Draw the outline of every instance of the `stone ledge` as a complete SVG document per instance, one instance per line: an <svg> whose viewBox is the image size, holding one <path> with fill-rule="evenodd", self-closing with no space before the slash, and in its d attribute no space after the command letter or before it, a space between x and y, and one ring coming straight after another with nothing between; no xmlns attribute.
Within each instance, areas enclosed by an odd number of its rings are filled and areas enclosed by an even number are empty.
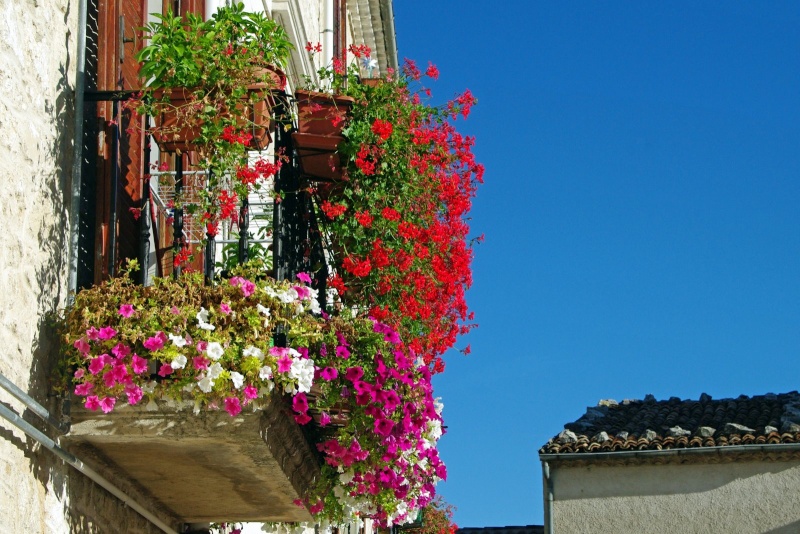
<svg viewBox="0 0 800 534"><path fill-rule="evenodd" d="M93 449L92 459L130 480L151 499L186 523L217 521L311 521L308 510L293 504L294 500L304 495L319 475L319 459L288 411L282 399L275 399L262 410L244 411L234 418L222 411L193 414L193 403L159 402L155 411L139 406L119 406L110 414L88 411L76 402L73 406L71 432L62 439L66 447L86 454Z"/></svg>

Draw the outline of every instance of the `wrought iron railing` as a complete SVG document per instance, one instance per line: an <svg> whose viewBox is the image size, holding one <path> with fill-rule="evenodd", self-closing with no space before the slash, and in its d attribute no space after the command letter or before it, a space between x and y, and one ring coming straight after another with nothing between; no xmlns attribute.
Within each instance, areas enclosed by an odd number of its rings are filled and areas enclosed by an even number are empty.
<svg viewBox="0 0 800 534"><path fill-rule="evenodd" d="M236 231L237 239L231 239L232 229L226 229L219 238L207 233L200 222L193 219L174 201L176 197L191 197L195 189L203 186L206 170L184 169L184 156L173 154L172 170L150 169L156 147L146 135L141 147L144 164L141 177L141 198L134 208L138 213L138 260L140 267L138 282L146 285L151 267L151 238L158 246L158 240L153 231L159 220L158 213L165 221L172 215L172 256L176 256L187 246L201 244L204 252L203 271L208 284L218 275L216 245L225 247L226 258L231 259L230 245L236 243L235 263L245 263L249 258L252 243L272 246L272 275L278 279L294 279L299 272L311 273L314 288L319 290L320 305L325 309L328 268L313 205L313 200L304 182L292 140L292 128L277 127L273 133L275 154L280 154L283 161L273 183L274 190L280 194L281 201L242 198ZM120 176L123 170L120 155L122 143L128 133L122 126L122 102L131 97L134 91L90 91L86 93L87 101L112 103L112 124L109 208L109 232L105 258L109 275L114 276L122 259L118 255L116 239L119 209ZM273 109L275 124L284 125L291 124L291 97L282 91L275 91L273 95L276 104ZM272 208L272 237L251 238L252 216L266 213ZM182 268L179 261L172 269L173 276L180 276ZM156 249L156 262L163 249ZM257 224L254 228L263 230L263 224ZM84 206L83 214L92 206Z"/></svg>

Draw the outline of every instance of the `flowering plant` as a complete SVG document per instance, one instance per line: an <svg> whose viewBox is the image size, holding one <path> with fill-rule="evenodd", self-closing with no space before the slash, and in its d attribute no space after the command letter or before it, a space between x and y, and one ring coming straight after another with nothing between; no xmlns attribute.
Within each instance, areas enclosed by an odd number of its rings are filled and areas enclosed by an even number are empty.
<svg viewBox="0 0 800 534"><path fill-rule="evenodd" d="M387 524L405 522L433 498L435 482L447 475L435 446L442 433L441 405L432 397L430 368L403 344L397 332L381 321L342 314L335 317L319 316L316 291L307 286L311 279L303 273L296 284L258 277L258 268L240 267L227 283L207 287L199 274L185 274L179 279L156 279L153 286L143 288L124 276L80 292L62 322L65 383L89 410L113 411L121 402L133 405L164 397L194 400L196 409L224 409L233 417L245 409L256 409L272 396L282 395L298 424L316 424L320 431L316 447L324 459L321 478L303 502L317 519L339 523L359 516Z"/></svg>
<svg viewBox="0 0 800 534"><path fill-rule="evenodd" d="M357 62L346 69L338 58L331 67L320 70L322 84L356 99L344 121L343 141L338 147L342 179L334 185L316 185L318 209L337 269L328 284L336 290L346 305L362 307L364 313L384 321L402 333L409 347L423 356L435 373L444 369L441 355L455 343L457 335L469 331L473 317L468 311L463 295L471 283L471 243L467 239L469 228L465 219L484 170L472 155L473 138L461 135L453 125L457 117L467 118L476 100L468 90L442 106L430 105L431 91L421 84L422 79L436 80L440 72L430 64L423 74L413 61L407 60L401 72L389 72L376 83L360 83ZM371 65L367 46L349 48L357 60Z"/></svg>
<svg viewBox="0 0 800 534"><path fill-rule="evenodd" d="M157 123L147 130L166 151L196 151L195 165L208 170L207 187L201 190L199 203L186 203L176 198L176 207L185 207L190 214L199 212L209 234L216 236L218 221L237 218L236 202L247 195L259 180L275 173L277 166L261 159L252 164L248 158L248 149L264 149L269 142L269 126L271 119L271 89L284 89L286 81L281 69L287 62L292 46L284 29L260 13L246 12L242 3L221 7L208 20L189 12L185 18L168 15L153 14L158 20L144 27L150 43L138 53L143 90L126 104L135 114L153 116Z"/></svg>

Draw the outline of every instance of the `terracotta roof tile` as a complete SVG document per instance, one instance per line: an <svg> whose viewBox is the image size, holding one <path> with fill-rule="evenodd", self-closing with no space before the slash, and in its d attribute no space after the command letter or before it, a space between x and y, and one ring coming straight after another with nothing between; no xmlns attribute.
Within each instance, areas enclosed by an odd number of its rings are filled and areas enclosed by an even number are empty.
<svg viewBox="0 0 800 534"><path fill-rule="evenodd" d="M578 420L565 426L565 430L552 438L538 451L543 454L586 453L632 450L649 450L766 444L800 443L800 393L796 392L716 400L705 394L698 400L683 400L673 397L665 401L656 401L650 394L643 401L629 400L618 403L612 400L601 401L597 406L587 408L587 412Z"/></svg>

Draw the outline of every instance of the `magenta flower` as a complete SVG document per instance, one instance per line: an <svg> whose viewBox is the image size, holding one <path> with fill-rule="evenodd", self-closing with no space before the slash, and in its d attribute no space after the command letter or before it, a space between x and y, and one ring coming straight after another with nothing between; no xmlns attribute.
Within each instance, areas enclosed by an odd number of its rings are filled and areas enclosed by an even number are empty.
<svg viewBox="0 0 800 534"><path fill-rule="evenodd" d="M248 297L255 292L255 284L252 282L241 277L234 277L230 279L230 284L237 286L241 289L244 297Z"/></svg>
<svg viewBox="0 0 800 534"><path fill-rule="evenodd" d="M320 418L320 426L324 427L330 424L331 420L330 415L326 412L322 412Z"/></svg>
<svg viewBox="0 0 800 534"><path fill-rule="evenodd" d="M239 414L242 410L241 404L240 400L236 397L227 397L224 401L225 409L231 416L235 416Z"/></svg>
<svg viewBox="0 0 800 534"><path fill-rule="evenodd" d="M277 362L278 366L278 372L283 373L288 373L291 369L292 362L292 358L288 355L284 355L279 358Z"/></svg>
<svg viewBox="0 0 800 534"><path fill-rule="evenodd" d="M320 375L324 380L329 381L335 380L338 376L338 372L335 368L331 367L327 367L321 371Z"/></svg>
<svg viewBox="0 0 800 534"><path fill-rule="evenodd" d="M301 425L305 425L313 419L307 414L303 413L299 414L295 414L294 418L297 423Z"/></svg>
<svg viewBox="0 0 800 534"><path fill-rule="evenodd" d="M125 391L130 405L134 405L138 403L142 399L143 395L142 389L138 386L132 384L125 387Z"/></svg>
<svg viewBox="0 0 800 534"><path fill-rule="evenodd" d="M297 274L297 278L301 281L307 284L311 284L313 282L312 281L308 273L302 272Z"/></svg>
<svg viewBox="0 0 800 534"><path fill-rule="evenodd" d="M308 300L311 296L311 292L309 288L304 286L293 286L293 289L297 292L299 300Z"/></svg>
<svg viewBox="0 0 800 534"><path fill-rule="evenodd" d="M116 398L112 397L104 397L100 402L100 407L104 413L110 413L114 407L116 402Z"/></svg>
<svg viewBox="0 0 800 534"><path fill-rule="evenodd" d="M153 336L149 338L143 343L144 347L151 351L156 351L162 348L168 339L166 335L160 331Z"/></svg>
<svg viewBox="0 0 800 534"><path fill-rule="evenodd" d="M139 374L143 373L147 371L148 365L148 361L136 354L134 354L132 358L131 366L134 373Z"/></svg>
<svg viewBox="0 0 800 534"><path fill-rule="evenodd" d="M225 303L221 303L219 307L221 312L227 315L231 313L231 309L229 305Z"/></svg>
<svg viewBox="0 0 800 534"><path fill-rule="evenodd" d="M131 348L126 345L122 343L118 343L115 347L112 348L112 352L116 358L120 359L125 357L131 353Z"/></svg>
<svg viewBox="0 0 800 534"><path fill-rule="evenodd" d="M88 383L82 383L75 387L75 394L81 396L88 396L92 391L94 387L93 383L86 382Z"/></svg>
<svg viewBox="0 0 800 534"><path fill-rule="evenodd" d="M99 331L98 329L94 327L90 327L86 332L87 338L92 341L96 341L99 340Z"/></svg>
<svg viewBox="0 0 800 534"><path fill-rule="evenodd" d="M303 413L307 412L309 407L305 393L300 392L296 394L293 398L292 403L293 408L296 412Z"/></svg>
<svg viewBox="0 0 800 534"><path fill-rule="evenodd" d="M134 307L133 305L129 304L124 304L120 306L118 313L122 316L126 318L130 318L134 313L135 312Z"/></svg>
<svg viewBox="0 0 800 534"><path fill-rule="evenodd" d="M342 345L336 347L336 355L341 358L345 359L349 358L350 354L351 354L347 347L346 347Z"/></svg>
<svg viewBox="0 0 800 534"><path fill-rule="evenodd" d="M258 396L258 390L255 386L251 385L249 385L245 387L243 391L246 398L251 399L256 399Z"/></svg>
<svg viewBox="0 0 800 534"><path fill-rule="evenodd" d="M198 353L203 353L207 350L208 342L202 340L197 342L196 347Z"/></svg>
<svg viewBox="0 0 800 534"><path fill-rule="evenodd" d="M100 406L99 398L95 395L91 395L86 397L84 404L85 408L89 410L94 411L98 410Z"/></svg>
<svg viewBox="0 0 800 534"><path fill-rule="evenodd" d="M74 378L77 379L78 379L82 378L85 374L85 370L81 368L82 369L77 369L74 374Z"/></svg>
<svg viewBox="0 0 800 534"><path fill-rule="evenodd" d="M105 367L106 363L106 358L100 356L91 360L89 366L89 370L92 375L97 375Z"/></svg>
<svg viewBox="0 0 800 534"><path fill-rule="evenodd" d="M345 374L345 378L350 381L354 382L358 380L364 375L364 371L362 367L358 366L348 368Z"/></svg>
<svg viewBox="0 0 800 534"><path fill-rule="evenodd" d="M83 338L78 338L73 344L74 348L76 348L79 352L85 356L87 355L90 349L89 343Z"/></svg>
<svg viewBox="0 0 800 534"><path fill-rule="evenodd" d="M208 368L209 360L202 356L192 357L192 366L197 370L204 370Z"/></svg>
<svg viewBox="0 0 800 534"><path fill-rule="evenodd" d="M180 310L175 306L173 305L170 310L170 312L174 315L178 315L180 314Z"/></svg>
<svg viewBox="0 0 800 534"><path fill-rule="evenodd" d="M113 327L107 326L109 327L104 327L99 330L98 337L102 340L109 340L116 336L117 332Z"/></svg>
<svg viewBox="0 0 800 534"><path fill-rule="evenodd" d="M111 371L107 372L103 375L103 380L106 387L110 389L111 388L117 383L116 377L112 369Z"/></svg>
<svg viewBox="0 0 800 534"><path fill-rule="evenodd" d="M160 376L165 377L172 373L173 369L170 364L164 363L163 363L160 368L158 372L159 377Z"/></svg>
<svg viewBox="0 0 800 534"><path fill-rule="evenodd" d="M384 436L388 436L391 432L395 424L395 423L387 419L379 419L375 420L374 427L374 431L378 434Z"/></svg>

